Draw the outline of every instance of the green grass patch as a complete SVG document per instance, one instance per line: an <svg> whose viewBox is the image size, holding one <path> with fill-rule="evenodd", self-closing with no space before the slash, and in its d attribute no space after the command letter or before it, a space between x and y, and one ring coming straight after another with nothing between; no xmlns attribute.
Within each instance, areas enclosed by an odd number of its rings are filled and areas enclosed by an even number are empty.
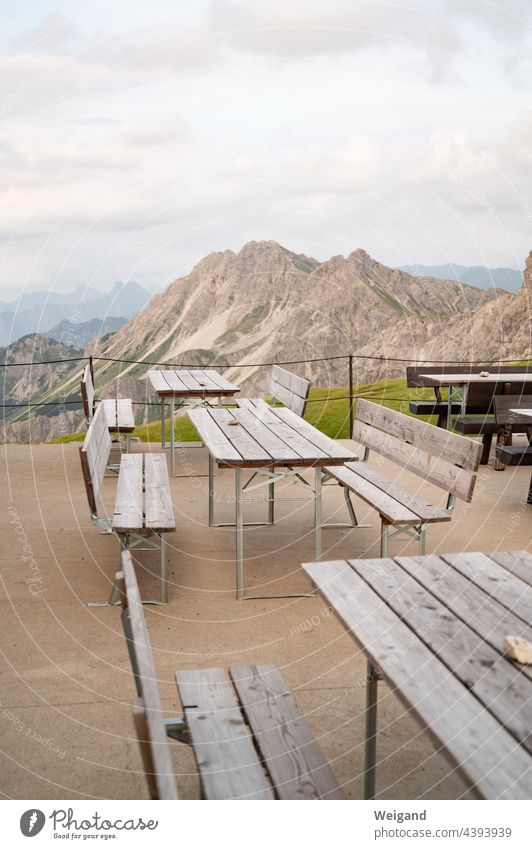
<svg viewBox="0 0 532 849"><path fill-rule="evenodd" d="M331 388L311 388L310 397L305 416L307 421L332 438L349 438L349 413L348 386ZM404 379L397 379L362 385L355 387L354 395L362 395L375 402L409 415L408 404L409 400L428 400L434 397L432 388L408 390ZM175 441L198 441L199 437L186 414L176 417L175 426ZM159 419L137 427L132 435L144 442L161 442L161 423ZM83 432L51 439L51 444L59 444L82 441L84 437ZM165 423L166 441L170 441L170 424L168 418ZM436 417L422 417L427 421L436 424Z"/></svg>

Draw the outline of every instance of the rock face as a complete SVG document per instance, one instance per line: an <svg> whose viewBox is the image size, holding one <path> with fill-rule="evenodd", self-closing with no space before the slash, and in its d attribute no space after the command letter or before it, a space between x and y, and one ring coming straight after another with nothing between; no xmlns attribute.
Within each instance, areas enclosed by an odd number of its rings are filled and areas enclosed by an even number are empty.
<svg viewBox="0 0 532 849"><path fill-rule="evenodd" d="M237 255L230 250L210 255L200 262L188 276L176 280L145 309L95 351L111 357L196 364L262 362L330 357L340 354L353 353L414 358L428 351L428 356L434 356L435 338L442 336L443 329L457 321L461 323L491 301L498 300L499 291L481 291L457 282L412 276L374 261L364 250L356 250L347 257L337 256L321 264L312 258L292 253L274 242L250 242ZM296 368L324 386L345 382L345 363L329 361ZM229 368L227 375L255 390L267 385L268 371L251 366ZM363 360L357 361L359 379L370 379L383 373L382 367ZM132 366L129 373L141 375L138 369Z"/></svg>
<svg viewBox="0 0 532 849"><path fill-rule="evenodd" d="M406 364L388 361L394 358L411 362L418 360L478 360L519 359L531 356L532 254L528 257L523 287L516 295L495 289L481 290L452 280L418 277L380 264L359 248L346 257L336 256L325 262L291 252L275 242L250 242L237 253L227 250L206 256L187 276L177 279L116 333L90 344L85 352L117 360L96 364L97 395L126 395L140 401L150 398L145 374L150 366L130 364L126 360L197 365L228 364L224 374L249 392L267 392L270 371L255 364L306 359L306 364L289 366L294 370L321 386L347 384L347 363L337 356L355 353L355 381L361 383L404 374ZM65 395L78 392L81 367L77 365L65 373L55 390ZM149 408L138 407L138 421L142 420ZM54 419L50 419L49 439L55 431Z"/></svg>

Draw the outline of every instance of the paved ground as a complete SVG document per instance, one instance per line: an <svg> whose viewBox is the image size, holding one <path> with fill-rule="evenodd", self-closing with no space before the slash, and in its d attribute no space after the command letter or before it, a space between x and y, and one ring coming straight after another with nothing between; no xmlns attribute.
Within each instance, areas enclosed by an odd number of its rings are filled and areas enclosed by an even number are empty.
<svg viewBox="0 0 532 849"><path fill-rule="evenodd" d="M130 712L134 687L117 608L88 608L87 601L106 598L118 561L118 545L112 536L100 534L90 523L76 445L46 446L6 446L1 485L7 507L2 514L0 625L1 630L0 707L1 793L9 798L145 798L147 794ZM206 456L202 448L188 448L181 457L180 472L188 474L171 481L178 529L170 539L170 605L146 608L164 706L169 715L180 711L173 677L174 669L253 662L275 662L284 674L348 797L361 798L365 659L320 598L236 602L234 598L234 532L207 528ZM453 523L436 526L428 533L427 551L512 550L530 547L532 507L525 505L530 468L497 472L485 467L480 473L473 505L458 503ZM467 788L396 698L381 685L378 788L381 798L456 798L468 794ZM291 487L278 494L303 500L278 502L277 526L246 531L247 581L257 591L304 591L310 588L299 563L313 559L312 504L301 490ZM369 529L324 531L324 557L378 556L378 521L375 513L359 504L359 520L373 522ZM198 787L194 759L186 745L170 743L181 796L197 799ZM144 555L138 575L144 595L157 592L157 554ZM232 475L228 471L217 478L219 518L231 518ZM325 491L326 514L342 510L341 491L336 487ZM384 463L382 467L403 482L420 482ZM261 516L266 506L258 502L247 507L246 518ZM390 550L416 553L415 543L396 544ZM110 478L104 484L111 503L116 481ZM434 497L433 488L422 483L420 491Z"/></svg>

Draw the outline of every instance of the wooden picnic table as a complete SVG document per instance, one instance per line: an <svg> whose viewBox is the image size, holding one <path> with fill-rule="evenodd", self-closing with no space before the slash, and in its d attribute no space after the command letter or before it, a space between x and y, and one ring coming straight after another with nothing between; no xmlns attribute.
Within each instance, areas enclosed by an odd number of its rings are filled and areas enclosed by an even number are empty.
<svg viewBox="0 0 532 849"><path fill-rule="evenodd" d="M368 657L366 716L365 798L375 798L377 719L377 682L382 676L481 798L531 799L532 791L532 667L520 665L503 655L504 636L513 635L532 641L532 556L525 552L468 553L310 563L303 567Z"/></svg>
<svg viewBox="0 0 532 849"><path fill-rule="evenodd" d="M231 383L213 368L199 369L148 370L148 378L154 390L159 396L161 407L161 446L165 448L165 405L168 398L170 402L170 417L171 421L170 436L170 469L172 477L174 473L174 458L175 440L174 423L176 407L179 409L185 406L208 404L210 400L216 400L220 406L224 397L231 397L240 391L239 387Z"/></svg>
<svg viewBox="0 0 532 849"><path fill-rule="evenodd" d="M247 492L268 485L268 522L248 524L273 524L274 485L276 481L287 480L306 487L314 496L316 557L321 557L321 488L323 467L340 465L357 459L352 451L328 437L287 408L272 408L264 402L256 401L255 405L245 409L201 408L189 409L187 413L209 453L209 526L236 527L236 594L239 599L244 598L243 509L244 488ZM235 469L235 522L214 524L214 464L221 468ZM299 473L304 468L315 468L315 483L313 489ZM245 469L255 470L252 479L258 476L266 479L249 486L249 480L244 487L243 474Z"/></svg>
<svg viewBox="0 0 532 849"><path fill-rule="evenodd" d="M467 411L468 388L472 384L521 384L532 383L532 372L517 372L513 373L501 372L490 372L487 377L482 377L480 372L464 373L422 374L421 377L435 387L448 387L447 410L447 429L451 428L452 406L453 402L461 405L461 415L465 415Z"/></svg>

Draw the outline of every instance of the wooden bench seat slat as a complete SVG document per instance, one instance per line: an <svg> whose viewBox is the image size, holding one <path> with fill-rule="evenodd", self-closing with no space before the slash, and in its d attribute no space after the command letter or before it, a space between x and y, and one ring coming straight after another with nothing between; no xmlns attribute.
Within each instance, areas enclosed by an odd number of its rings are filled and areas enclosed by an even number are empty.
<svg viewBox="0 0 532 849"><path fill-rule="evenodd" d="M400 503L393 497L387 494L374 484L360 475L358 471L359 462L339 467L326 467L325 471L347 487L363 500L377 510L382 517L390 524L410 524L419 522L418 515Z"/></svg>
<svg viewBox="0 0 532 849"><path fill-rule="evenodd" d="M451 517L450 512L444 508L434 506L425 499L412 494L395 483L389 478L379 471L374 470L365 463L361 462L356 464L349 464L349 468L393 498L418 516L422 521L433 522L449 521Z"/></svg>
<svg viewBox="0 0 532 849"><path fill-rule="evenodd" d="M325 799L341 799L342 795L329 766L323 756L282 677L274 666L253 666L230 667L229 672L246 718L271 780L277 797L286 800Z"/></svg>
<svg viewBox="0 0 532 849"><path fill-rule="evenodd" d="M274 794L255 749L252 738L237 701L235 693L224 671L220 669L177 671L176 676L177 686L193 745L205 797L209 799L274 799Z"/></svg>
<svg viewBox="0 0 532 849"><path fill-rule="evenodd" d="M158 532L175 530L175 523L166 458L162 453L144 454L145 496L145 527Z"/></svg>
<svg viewBox="0 0 532 849"><path fill-rule="evenodd" d="M487 713L482 704L419 639L413 640L413 632L347 563L323 562L305 565L306 572L321 588L323 594L352 634L364 647L374 666L383 670L388 681L413 714L418 716L438 745L442 746L480 793L487 798L529 798L532 793L532 773L529 756L491 714ZM398 652L397 647L409 646L407 651ZM327 582L320 580L325 569L327 574ZM442 705L452 705L452 710L442 710Z"/></svg>
<svg viewBox="0 0 532 849"><path fill-rule="evenodd" d="M143 454L126 454L121 459L112 524L113 529L120 533L130 533L143 531L144 523L143 492Z"/></svg>

